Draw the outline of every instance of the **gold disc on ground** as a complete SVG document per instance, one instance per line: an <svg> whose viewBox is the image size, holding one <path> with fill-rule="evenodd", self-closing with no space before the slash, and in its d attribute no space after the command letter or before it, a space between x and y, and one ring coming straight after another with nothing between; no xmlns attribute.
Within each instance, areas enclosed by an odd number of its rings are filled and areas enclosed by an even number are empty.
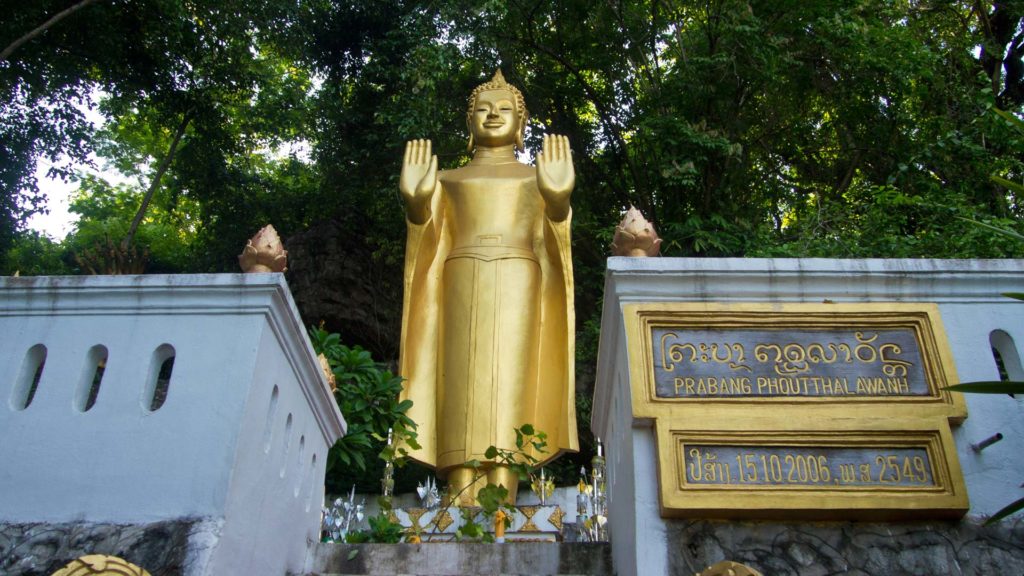
<svg viewBox="0 0 1024 576"><path fill-rule="evenodd" d="M149 572L116 556L96 554L83 556L74 560L58 571L51 576L151 576Z"/></svg>

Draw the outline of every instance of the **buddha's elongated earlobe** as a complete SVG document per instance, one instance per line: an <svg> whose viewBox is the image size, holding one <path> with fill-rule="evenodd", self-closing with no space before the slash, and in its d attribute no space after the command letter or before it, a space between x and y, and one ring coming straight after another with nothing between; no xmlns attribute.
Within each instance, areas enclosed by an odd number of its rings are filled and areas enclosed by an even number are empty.
<svg viewBox="0 0 1024 576"><path fill-rule="evenodd" d="M517 114L519 117L519 124L516 136L515 144L518 151L525 152L524 137L529 118L529 114L525 107L525 104L520 105L521 103L517 101Z"/></svg>
<svg viewBox="0 0 1024 576"><path fill-rule="evenodd" d="M467 145L467 151L469 152L473 152L474 150L474 139L472 131L470 131L469 137Z"/></svg>

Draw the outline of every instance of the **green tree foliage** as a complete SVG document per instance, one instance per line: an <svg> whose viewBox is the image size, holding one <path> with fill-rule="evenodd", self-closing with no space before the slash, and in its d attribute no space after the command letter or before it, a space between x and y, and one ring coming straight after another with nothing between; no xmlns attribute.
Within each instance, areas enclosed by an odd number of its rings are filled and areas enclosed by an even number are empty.
<svg viewBox="0 0 1024 576"><path fill-rule="evenodd" d="M984 8L973 3L930 3L869 1L755 2L725 0L705 3L672 2L511 4L480 19L477 40L502 48L501 61L517 63L534 111L553 130L571 133L585 177L573 206L577 213L635 204L664 231L667 253L677 255L737 255L763 252L780 255L883 256L961 256L974 251L994 255L1006 248L978 245L978 236L963 241L951 232L955 213L1015 217L1016 204L987 180L991 167L999 163L1019 176L1019 159L985 113L997 93L973 49L986 41L982 21L1012 17L1019 37L1021 16L1006 5ZM999 99L1009 98L1009 87L999 90Z"/></svg>
<svg viewBox="0 0 1024 576"><path fill-rule="evenodd" d="M17 231L22 228L27 217L44 209L45 199L38 191L34 167L38 160L46 160L51 175L68 179L72 163L87 161L91 131L82 109L93 105L88 88L91 50L88 36L75 26L94 22L95 12L83 10L22 45L0 61L0 265L6 264L4 259ZM63 6L45 1L30 4L2 2L0 8L6 15L0 22L0 47L4 50L46 21Z"/></svg>
<svg viewBox="0 0 1024 576"><path fill-rule="evenodd" d="M80 216L74 232L64 242L65 253L70 265L81 266L74 258L88 250L95 250L99 247L117 246L127 234L131 220L137 210L139 193L134 187L123 185L112 185L94 176L83 176L80 181L80 188L72 200L69 211ZM194 208L180 198L175 202L158 202L151 209L146 224L139 229L136 243L144 248L148 256L147 270L154 273L184 271L189 268L191 259L191 246L196 235L195 227L190 223L195 220Z"/></svg>
<svg viewBox="0 0 1024 576"><path fill-rule="evenodd" d="M27 276L61 274L71 273L71 269L63 260L64 247L46 236L33 231L29 231L15 237L12 245L7 254L7 263L12 273Z"/></svg>
<svg viewBox="0 0 1024 576"><path fill-rule="evenodd" d="M1020 142L985 111L994 104L1016 114L1024 101L1021 3L866 0L668 2L661 0L604 3L568 2L300 2L150 1L126 4L99 2L84 8L18 49L2 66L10 141L26 143L20 156L11 149L11 190L26 190L31 159L49 151L80 157L88 146L148 187L157 178L159 165L171 154L164 204L188 194L197 200L202 250L211 269L229 265L226 252L265 215L283 219L288 232L320 216L342 217L363 228L390 261L401 257L401 213L390 167L404 139L430 135L445 166L465 162L461 95L498 65L525 88L535 118L529 143L534 149L542 131L567 132L575 145L582 180L575 208L582 263L598 262L604 254L602 234L627 204L635 204L663 229L667 254L891 255L930 256L1000 255L1007 247L945 233L958 215L1009 220L1018 216L1017 198L988 179L991 172L1011 181L1020 177ZM104 89L108 128L92 140L75 102L90 103L92 87ZM3 24L3 38L12 40L66 5L43 2ZM314 165L267 153L283 143L302 142L313 148ZM295 210L296 200L316 208ZM41 134L47 125L66 131Z"/></svg>
<svg viewBox="0 0 1024 576"><path fill-rule="evenodd" d="M203 246L195 246L189 269L219 269L227 266L226 245L235 250L259 227L293 201L287 194L311 186L311 167L294 156L282 155L282 142L297 143L305 131L307 109L303 103L311 89L309 73L278 55L277 47L264 36L288 13L288 6L268 0L257 2L145 0L138 2L98 2L78 11L22 46L0 65L0 95L2 102L0 181L5 197L0 232L17 230L26 216L40 208L33 177L35 160L43 156L58 163L55 170L67 176L66 163L87 160L87 153L94 152L125 174L138 178L134 213L129 217L124 239L132 243L137 226L151 222L176 225L151 218L149 202L163 203L166 213L174 213L175 203L186 196L198 206L197 234ZM10 8L18 17L0 26L0 42L20 35L26 27L63 7L59 2L43 2L26 11ZM83 117L82 106L94 106L97 93L108 125L98 134ZM279 230L302 220L301 214L294 220L280 218Z"/></svg>

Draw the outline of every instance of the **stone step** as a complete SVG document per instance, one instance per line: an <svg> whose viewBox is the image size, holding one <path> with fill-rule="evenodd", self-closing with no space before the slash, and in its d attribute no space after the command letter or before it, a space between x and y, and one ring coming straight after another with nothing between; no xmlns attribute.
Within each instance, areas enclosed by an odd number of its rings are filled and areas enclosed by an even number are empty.
<svg viewBox="0 0 1024 576"><path fill-rule="evenodd" d="M500 544L446 542L417 544L317 544L313 551L312 569L306 576L389 575L440 576L501 574L505 575L612 576L611 548L609 543L585 543L509 542Z"/></svg>

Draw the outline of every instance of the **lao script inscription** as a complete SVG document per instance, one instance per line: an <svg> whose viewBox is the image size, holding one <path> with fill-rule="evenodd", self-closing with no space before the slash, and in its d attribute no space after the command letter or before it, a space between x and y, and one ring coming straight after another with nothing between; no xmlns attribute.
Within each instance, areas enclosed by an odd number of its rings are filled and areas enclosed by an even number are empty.
<svg viewBox="0 0 1024 576"><path fill-rule="evenodd" d="M705 329L685 326L675 327L651 326L655 395L660 398L787 397L847 397L924 396L931 395L916 334L912 328L832 328L812 329L808 328L778 329L754 328Z"/></svg>
<svg viewBox="0 0 1024 576"><path fill-rule="evenodd" d="M728 486L748 486L779 487L796 486L829 488L860 487L932 487L936 485L927 449L923 447L816 447L794 446L708 445L690 445L682 444L685 481L690 484Z"/></svg>

